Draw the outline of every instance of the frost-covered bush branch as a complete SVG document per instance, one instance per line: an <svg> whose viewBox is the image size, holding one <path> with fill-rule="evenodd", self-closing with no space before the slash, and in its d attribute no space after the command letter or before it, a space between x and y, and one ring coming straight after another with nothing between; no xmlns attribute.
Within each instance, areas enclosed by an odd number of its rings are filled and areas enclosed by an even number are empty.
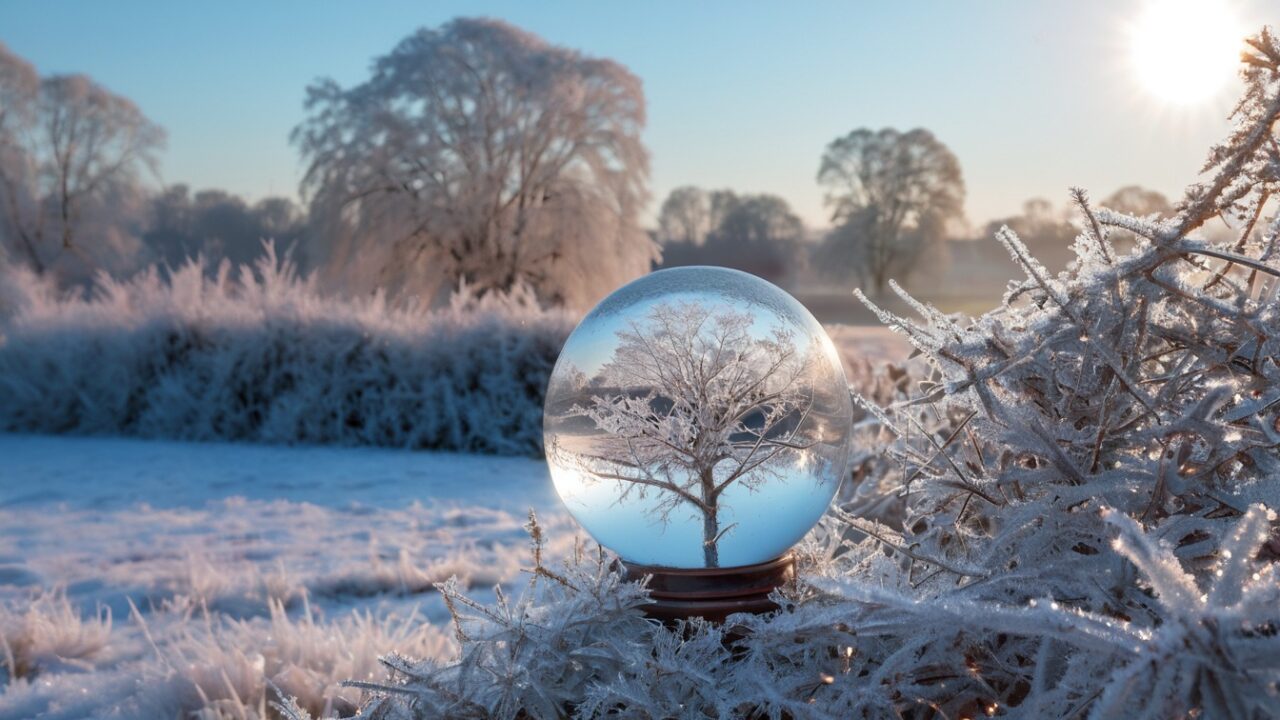
<svg viewBox="0 0 1280 720"><path fill-rule="evenodd" d="M1056 668L1058 688L1077 688L1054 701L1055 713L1091 711L1098 718L1143 711L1162 718L1199 710L1212 717L1257 717L1276 702L1276 677L1263 657L1253 657L1252 685L1223 690L1238 669L1221 636L1197 634L1208 625L1248 632L1274 627L1276 610L1252 605L1243 629L1230 600L1215 590L1200 600L1200 588L1230 564L1233 527L1262 523L1250 505L1280 505L1280 364L1280 315L1274 302L1280 268L1273 260L1280 224L1270 200L1280 184L1276 124L1280 114L1280 46L1268 30L1251 39L1235 131L1209 153L1205 182L1190 187L1171 219L1137 218L1091 207L1084 191L1072 191L1082 215L1074 268L1056 277L1045 271L1007 227L997 235L1027 276L1011 286L1002 308L971 321L949 317L904 295L921 316L914 320L880 311L882 319L905 333L934 369L918 390L878 414L900 439L892 450L899 470L881 477L869 497L898 497L901 512L879 538L868 536L842 557L846 574L890 586L928 607L957 597L1016 607L1047 597L1064 609L1160 635L1176 625L1194 626L1202 663L1169 661L1167 647L1140 643L1127 661L1086 658L1068 642L1010 641L1008 627L994 627L1004 640L973 634L971 651L999 661L1001 682L987 684L1004 694L1003 702L1044 711L1052 689L1029 665L1018 672L1019 658L1041 657ZM1237 228L1237 240L1223 246L1201 238L1200 228L1219 216ZM1110 229L1126 230L1140 238L1136 250L1121 258L1109 242ZM1142 551L1134 522L1162 541L1175 561ZM1266 566L1246 587L1264 595L1275 585ZM934 703L957 697L955 687L918 693ZM935 656L951 639L944 635L920 647L923 657ZM978 703L996 695L975 686L965 692ZM1125 525L1120 548L1111 547L1112 524ZM1201 605L1192 609L1173 591L1181 587ZM1186 574L1179 585L1161 577L1172 569ZM1275 540L1270 540L1259 560L1275 560ZM1241 563L1252 563L1260 540ZM1140 570L1152 587L1136 582ZM1154 664L1159 677L1143 675Z"/></svg>
<svg viewBox="0 0 1280 720"><path fill-rule="evenodd" d="M579 551L563 566L551 570L542 564L536 523L534 569L527 590L513 602L500 594L496 607L475 604L449 583L441 587L454 611L461 654L456 662L413 661L391 655L383 661L397 678L392 685L353 683L381 695L363 710L368 718L468 717L887 717L1004 715L1022 717L1076 717L1096 703L1093 717L1180 717L1198 706L1209 717L1262 717L1275 702L1280 663L1275 630L1280 592L1274 565L1256 560L1276 515L1256 505L1230 527L1212 583L1203 590L1170 550L1121 513L1103 513L1115 536L1110 546L1137 569L1137 579L1165 620L1158 627L1075 609L1046 596L1017 606L962 592L924 598L885 588L855 576L817 572L808 590L789 588L779 594L787 609L774 617L739 616L732 630L697 622L671 630L639 616L644 594L638 584L623 582L604 555Z"/></svg>
<svg viewBox="0 0 1280 720"><path fill-rule="evenodd" d="M541 447L540 418L545 383L573 319L566 311L542 310L529 290L475 297L463 290L443 309L395 306L380 294L358 298L331 297L320 293L313 278L299 276L292 263L268 246L264 257L252 266L207 268L197 259L164 276L154 268L127 281L101 276L91 297L60 296L39 279L16 268L0 277L0 429L29 432L107 433L209 440L241 440L432 448L535 455Z"/></svg>
<svg viewBox="0 0 1280 720"><path fill-rule="evenodd" d="M880 313L930 359L936 375L921 384L922 394L892 406L883 420L904 440L894 451L902 465L899 494L916 493L901 521L905 544L986 567L1014 598L1026 571L1050 576L1054 594L1089 609L1136 613L1115 592L1127 582L1107 562L1105 526L1091 508L1106 506L1161 528L1195 570L1208 567L1220 528L1256 500L1275 505L1274 479L1279 473L1278 440L1280 317L1273 299L1280 267L1270 261L1280 224L1258 233L1258 219L1277 185L1275 123L1280 113L1280 82L1273 63L1270 74L1245 73L1250 89L1238 110L1239 128L1210 154L1208 183L1191 187L1173 219L1139 219L1091 209L1083 192L1075 192L1084 219L1075 269L1052 278L1007 229L997 236L1027 273L1026 280L1012 284L1004 307L971 322L958 321L914 300L922 321ZM1218 247L1198 238L1194 231L1219 214L1238 222L1240 237L1231 247ZM1109 226L1123 228L1145 240L1131 255L1117 258L1106 237ZM1266 32L1253 41L1274 53L1275 39ZM1097 580L1101 569L1113 574L1115 586Z"/></svg>

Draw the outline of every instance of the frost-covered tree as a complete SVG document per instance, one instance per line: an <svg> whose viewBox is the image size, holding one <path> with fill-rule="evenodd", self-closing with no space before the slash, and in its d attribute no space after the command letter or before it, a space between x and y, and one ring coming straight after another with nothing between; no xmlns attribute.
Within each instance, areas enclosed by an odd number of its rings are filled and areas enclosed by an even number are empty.
<svg viewBox="0 0 1280 720"><path fill-rule="evenodd" d="M823 153L817 178L827 191L826 199L836 228L828 243L838 250L831 259L844 259L844 266L863 276L877 295L883 294L890 278L905 279L923 252L943 237L948 224L962 217L965 191L959 161L946 145L925 128L902 132L889 128L876 131L863 127L831 142Z"/></svg>
<svg viewBox="0 0 1280 720"><path fill-rule="evenodd" d="M675 510L693 510L703 517L703 550L705 567L719 567L718 542L734 527L720 525L721 496L736 483L754 488L777 477L789 453L810 446L797 436L814 401L804 378L810 358L807 346L797 345L791 332L775 328L763 337L752 333L753 315L691 302L658 304L643 318L618 331L619 344L599 375L598 383L609 389L594 395L590 405L572 410L589 418L602 433L593 439L591 450L574 458L591 478L617 482L622 490L618 498L655 496L659 502L653 507L664 519Z"/></svg>
<svg viewBox="0 0 1280 720"><path fill-rule="evenodd" d="M30 65L0 44L0 240L7 240L10 252L41 275L56 265L65 279L80 280L101 269L117 269L120 262L134 256L139 248L131 228L141 207L143 174L156 168L157 154L164 144L164 132L147 118L135 104L82 75L53 75L41 79Z"/></svg>
<svg viewBox="0 0 1280 720"><path fill-rule="evenodd" d="M359 287L382 285L426 292L463 283L480 293L529 284L550 300L581 308L648 269L657 249L638 223L647 195L648 156L640 137L646 117L641 81L617 62L585 56L496 20L456 19L437 29L420 29L374 63L372 78L347 89L328 79L309 87L306 105L311 115L292 135L308 166L302 188L310 196L313 220L330 247L330 274Z"/></svg>

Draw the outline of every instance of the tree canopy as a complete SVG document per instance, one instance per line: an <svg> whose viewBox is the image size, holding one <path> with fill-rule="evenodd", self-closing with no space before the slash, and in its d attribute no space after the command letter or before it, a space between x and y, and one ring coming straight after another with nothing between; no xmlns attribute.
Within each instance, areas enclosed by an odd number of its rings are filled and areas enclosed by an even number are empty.
<svg viewBox="0 0 1280 720"><path fill-rule="evenodd" d="M804 267L807 255L803 246L805 231L803 223L783 198L771 194L738 195L728 190L705 191L699 188L688 186L674 189L664 203L659 219L660 237L663 243L663 266L708 265L728 267L748 272L776 283L787 283Z"/></svg>
<svg viewBox="0 0 1280 720"><path fill-rule="evenodd" d="M419 29L374 63L371 78L348 89L329 79L310 86L306 106L311 114L292 134L308 166L302 188L309 195L313 219L332 250L331 269L356 283L430 292L463 282L480 292L507 289L522 283L533 286L545 300L581 307L648 269L657 248L639 226L638 215L647 199L648 156L639 136L646 120L641 81L618 63L552 45L538 37L496 20L456 19L437 29Z"/></svg>

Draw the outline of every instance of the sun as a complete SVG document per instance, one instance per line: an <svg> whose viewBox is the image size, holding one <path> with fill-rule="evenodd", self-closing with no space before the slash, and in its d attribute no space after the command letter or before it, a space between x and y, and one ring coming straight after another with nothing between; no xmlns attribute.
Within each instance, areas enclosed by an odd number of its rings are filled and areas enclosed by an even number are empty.
<svg viewBox="0 0 1280 720"><path fill-rule="evenodd" d="M1211 98L1231 78L1238 63L1243 34L1228 4L1220 0L1147 0L1139 16L1129 29L1128 45L1137 79L1145 91L1166 102L1183 106Z"/></svg>

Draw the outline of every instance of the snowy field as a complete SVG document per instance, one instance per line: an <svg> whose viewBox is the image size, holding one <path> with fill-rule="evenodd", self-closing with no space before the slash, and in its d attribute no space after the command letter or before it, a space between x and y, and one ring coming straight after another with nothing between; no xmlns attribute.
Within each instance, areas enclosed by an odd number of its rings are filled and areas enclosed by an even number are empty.
<svg viewBox="0 0 1280 720"><path fill-rule="evenodd" d="M361 691L337 686L340 680L385 678L377 657L392 650L418 657L452 658L455 648L449 613L433 585L456 575L472 597L489 602L495 583L517 588L530 561L527 514L533 508L544 526L551 556L566 556L584 536L559 503L542 459L358 448L181 442L111 438L0 434L0 720L43 718L267 717L274 696L265 679L298 698L315 715L347 715L360 703ZM882 328L828 326L854 383L878 364L906 356L903 339Z"/></svg>
<svg viewBox="0 0 1280 720"><path fill-rule="evenodd" d="M183 443L114 439L0 435L0 606L0 625L23 679L0 680L0 719L101 716L110 708L125 717L169 716L223 696L232 718L237 701L254 710L260 683L251 676L259 667L294 694L342 696L358 702L359 691L331 688L330 675L377 672L376 656L396 646L419 655L449 656L453 648L447 613L431 585L456 574L482 598L494 583L516 580L529 561L526 512L534 507L558 550L568 551L575 535L541 460L380 450ZM83 626L59 614L67 612L87 618ZM243 664L244 678L230 672Z"/></svg>

